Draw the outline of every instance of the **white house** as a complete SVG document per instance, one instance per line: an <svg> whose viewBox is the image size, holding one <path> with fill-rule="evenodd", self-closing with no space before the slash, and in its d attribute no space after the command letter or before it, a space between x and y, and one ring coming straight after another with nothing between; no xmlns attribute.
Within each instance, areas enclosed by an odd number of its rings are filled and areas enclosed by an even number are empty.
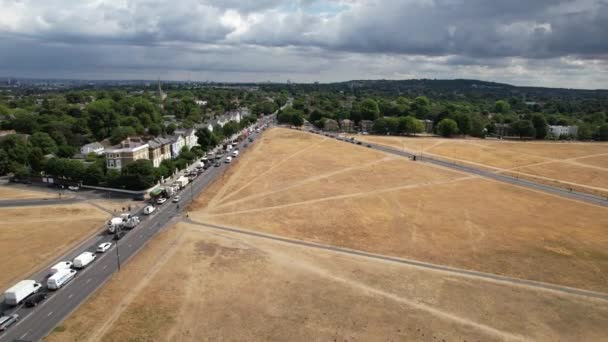
<svg viewBox="0 0 608 342"><path fill-rule="evenodd" d="M101 144L98 142L94 142L85 145L81 147L80 152L84 157L90 153L95 153L96 155L100 155L104 154L105 147Z"/></svg>
<svg viewBox="0 0 608 342"><path fill-rule="evenodd" d="M195 103L199 106L206 106L208 102L209 101L201 100L196 100Z"/></svg>
<svg viewBox="0 0 608 342"><path fill-rule="evenodd" d="M179 129L175 131L175 134L182 135L184 139L185 147L186 145L190 149L193 147L198 145L198 139L196 135L196 129L190 128L192 129Z"/></svg>
<svg viewBox="0 0 608 342"><path fill-rule="evenodd" d="M574 125L566 126L549 125L549 134L556 137L565 136L569 136L576 137L578 133L578 127Z"/></svg>
<svg viewBox="0 0 608 342"><path fill-rule="evenodd" d="M182 149L185 145L185 140L182 135L178 134L176 134L168 138L171 142L171 155L173 159L177 157L180 153Z"/></svg>

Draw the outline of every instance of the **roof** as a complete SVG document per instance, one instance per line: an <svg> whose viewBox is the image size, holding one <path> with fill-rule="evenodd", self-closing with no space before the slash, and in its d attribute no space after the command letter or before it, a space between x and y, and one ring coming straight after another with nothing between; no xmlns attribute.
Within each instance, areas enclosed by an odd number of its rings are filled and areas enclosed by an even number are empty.
<svg viewBox="0 0 608 342"><path fill-rule="evenodd" d="M186 135L186 136L191 135L195 133L195 130L192 128L188 128L190 129L179 129L175 130L176 133Z"/></svg>
<svg viewBox="0 0 608 342"><path fill-rule="evenodd" d="M84 148L87 147L95 149L99 149L102 148L103 150L104 146L101 143L97 142L93 142L93 143L86 144L82 147Z"/></svg>
<svg viewBox="0 0 608 342"><path fill-rule="evenodd" d="M165 145L171 144L172 142L170 139L162 137L157 137L153 139L148 141L148 145L153 149L158 148Z"/></svg>

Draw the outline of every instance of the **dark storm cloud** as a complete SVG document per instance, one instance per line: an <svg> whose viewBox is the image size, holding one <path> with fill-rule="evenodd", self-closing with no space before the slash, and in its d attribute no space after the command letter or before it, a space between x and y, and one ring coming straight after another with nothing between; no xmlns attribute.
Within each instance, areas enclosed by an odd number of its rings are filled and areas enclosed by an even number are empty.
<svg viewBox="0 0 608 342"><path fill-rule="evenodd" d="M237 81L239 73L264 80L264 73L282 81L295 74L301 80L327 81L360 78L464 77L497 80L516 83L562 84L565 80L574 86L589 84L596 87L608 87L608 38L608 0L517 0L501 1L479 0L213 0L108 0L104 1L82 0L0 0L0 74L11 75L42 73L60 75L133 75L166 73L181 77L185 73L198 73L204 77L225 74Z"/></svg>

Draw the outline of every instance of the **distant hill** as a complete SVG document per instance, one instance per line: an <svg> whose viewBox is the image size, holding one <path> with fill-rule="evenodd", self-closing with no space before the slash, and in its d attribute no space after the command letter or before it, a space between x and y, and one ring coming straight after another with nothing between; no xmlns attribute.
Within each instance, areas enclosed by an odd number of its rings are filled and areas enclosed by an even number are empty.
<svg viewBox="0 0 608 342"><path fill-rule="evenodd" d="M411 79L409 80L356 80L336 83L294 84L288 85L282 84L266 84L260 86L266 89L272 89L289 87L306 91L337 91L347 93L356 93L375 94L389 96L407 95L411 96L424 95L435 98L454 99L460 97L473 98L477 97L490 98L502 98L515 97L522 98L526 101L546 101L552 99L572 100L608 98L608 90L589 90L558 88L530 87L520 87L501 83L463 79L446 80L424 79Z"/></svg>

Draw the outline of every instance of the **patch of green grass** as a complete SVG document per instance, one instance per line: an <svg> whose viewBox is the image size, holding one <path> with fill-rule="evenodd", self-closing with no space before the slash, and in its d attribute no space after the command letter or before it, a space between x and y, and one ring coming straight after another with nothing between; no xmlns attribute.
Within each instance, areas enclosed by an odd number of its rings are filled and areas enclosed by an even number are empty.
<svg viewBox="0 0 608 342"><path fill-rule="evenodd" d="M60 325L56 327L53 330L53 332L64 332L66 329L66 327L62 325Z"/></svg>

